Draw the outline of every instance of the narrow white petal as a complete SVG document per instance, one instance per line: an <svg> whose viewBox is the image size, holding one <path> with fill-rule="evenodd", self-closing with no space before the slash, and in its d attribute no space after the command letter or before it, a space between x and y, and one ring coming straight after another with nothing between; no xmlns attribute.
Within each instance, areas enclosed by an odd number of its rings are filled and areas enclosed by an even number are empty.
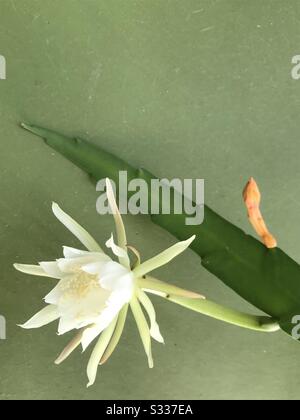
<svg viewBox="0 0 300 420"><path fill-rule="evenodd" d="M150 321L150 334L152 338L161 343L164 343L164 340L160 332L160 330L158 324L156 320L156 315L154 307L151 301L147 295L141 290L138 290L138 297L141 303L145 309L149 317Z"/></svg>
<svg viewBox="0 0 300 420"><path fill-rule="evenodd" d="M54 214L62 224L64 224L66 228L70 230L78 240L80 240L83 245L90 251L98 252L102 252L102 250L98 243L97 243L87 231L72 218L67 214L55 203L53 203L52 208Z"/></svg>
<svg viewBox="0 0 300 420"><path fill-rule="evenodd" d="M16 264L14 264L14 268L19 271L24 273L27 274L38 276L49 277L54 277L47 273L46 273L42 267L38 265L17 264Z"/></svg>
<svg viewBox="0 0 300 420"><path fill-rule="evenodd" d="M40 262L39 264L44 271L49 276L53 278L60 279L63 275L62 271L59 269L58 264L56 261L52 261L48 262Z"/></svg>
<svg viewBox="0 0 300 420"><path fill-rule="evenodd" d="M99 281L101 287L107 290L116 291L118 290L131 293L133 287L134 279L133 273L117 262L112 261L107 263L102 272L100 276Z"/></svg>
<svg viewBox="0 0 300 420"><path fill-rule="evenodd" d="M168 263L178 255L188 248L191 243L195 238L195 234L192 237L185 241L182 241L177 243L156 256L150 259L138 266L133 270L134 274L138 277L141 277L154 270Z"/></svg>
<svg viewBox="0 0 300 420"><path fill-rule="evenodd" d="M74 316L61 316L60 319L58 329L58 335L62 335L74 329L77 329L78 323L75 318Z"/></svg>
<svg viewBox="0 0 300 420"><path fill-rule="evenodd" d="M44 298L45 303L52 305L58 305L59 301L59 300L63 294L63 288L62 286L69 280L63 279L57 283L57 284Z"/></svg>
<svg viewBox="0 0 300 420"><path fill-rule="evenodd" d="M63 249L63 253L65 258L74 258L79 257L85 255L89 253L89 251L85 251L70 247L66 246L64 246Z"/></svg>
<svg viewBox="0 0 300 420"><path fill-rule="evenodd" d="M133 288L131 283L130 282L129 287L112 291L107 303L112 307L113 307L115 311L119 311L124 304L129 302L131 299L133 294L134 288Z"/></svg>
<svg viewBox="0 0 300 420"><path fill-rule="evenodd" d="M71 340L62 352L55 361L55 364L59 365L60 364L67 359L72 352L80 345L83 332L83 330L82 330Z"/></svg>
<svg viewBox="0 0 300 420"><path fill-rule="evenodd" d="M103 251L92 251L94 252L84 250L80 250L76 248L65 246L63 246L63 252L65 259L69 259L84 258L92 257L96 259L101 260L104 258L110 258L103 253Z"/></svg>
<svg viewBox="0 0 300 420"><path fill-rule="evenodd" d="M137 296L133 296L130 302L130 306L136 322L138 329L148 360L148 362L149 368L153 368L153 362L151 346L151 338L149 328L143 312L139 303L136 297Z"/></svg>
<svg viewBox="0 0 300 420"><path fill-rule="evenodd" d="M106 241L106 244L105 244L107 248L111 248L113 253L117 256L121 258L128 258L128 254L127 253L124 249L119 246L115 244L113 236L113 234L112 233L110 239Z"/></svg>
<svg viewBox="0 0 300 420"><path fill-rule="evenodd" d="M126 253L126 257L119 256L119 262L128 267L130 266L130 262L127 254L127 250L126 246L127 244L126 233L122 218L117 205L114 194L111 182L107 177L106 180L106 191L109 204L114 218L116 227L118 242L118 246L123 249Z"/></svg>
<svg viewBox="0 0 300 420"><path fill-rule="evenodd" d="M122 296L117 292L113 292L111 295L107 304L108 306L103 310L101 314L95 322L94 324L84 330L81 343L84 352L87 348L98 335L108 327L121 310L125 303L123 293Z"/></svg>
<svg viewBox="0 0 300 420"><path fill-rule="evenodd" d="M119 342L120 339L124 328L128 310L128 304L125 304L123 308L121 310L118 315L116 326L113 335L107 348L101 359L100 364L101 365L103 364L107 361L114 351Z"/></svg>
<svg viewBox="0 0 300 420"><path fill-rule="evenodd" d="M113 321L102 333L92 353L88 363L87 370L87 374L89 382L88 381L87 388L93 385L95 381L99 364L102 357L109 343L114 332L117 320L117 316Z"/></svg>
<svg viewBox="0 0 300 420"><path fill-rule="evenodd" d="M89 327L87 327L83 333L82 340L81 338L82 351L84 352L88 347L95 339L96 337L100 335L103 330L108 326L106 324L102 325L99 323L100 324L95 324Z"/></svg>
<svg viewBox="0 0 300 420"><path fill-rule="evenodd" d="M100 252L96 253L90 252L88 252L84 255L82 255L75 258L62 258L57 260L57 263L60 270L65 273L71 273L78 272L78 270L80 270L85 266L91 263L94 263L99 262L103 263L111 261L111 258L105 254Z"/></svg>
<svg viewBox="0 0 300 420"><path fill-rule="evenodd" d="M101 275L102 270L103 272L104 265L108 262L104 261L106 262L94 262L83 265L81 268L83 271L89 274L96 275Z"/></svg>
<svg viewBox="0 0 300 420"><path fill-rule="evenodd" d="M36 314L29 320L24 324L19 326L25 329L30 329L39 328L52 322L59 318L59 314L57 308L57 306L53 305L48 305Z"/></svg>

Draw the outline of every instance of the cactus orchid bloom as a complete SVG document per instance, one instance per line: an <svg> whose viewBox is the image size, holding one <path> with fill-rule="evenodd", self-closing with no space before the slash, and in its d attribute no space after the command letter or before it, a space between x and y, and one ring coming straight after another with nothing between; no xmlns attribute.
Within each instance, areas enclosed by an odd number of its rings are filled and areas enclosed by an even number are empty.
<svg viewBox="0 0 300 420"><path fill-rule="evenodd" d="M47 305L39 312L20 327L27 329L38 328L59 319L58 332L59 336L73 330L78 330L77 334L60 355L56 361L57 365L63 361L81 344L84 351L98 337L98 341L93 350L87 367L88 387L94 384L99 364L103 364L112 353L116 346L122 333L129 305L135 319L148 360L149 368L153 367L153 362L151 350L151 337L161 343L164 341L157 323L154 307L145 291L166 297L170 293L179 296L198 299L203 297L197 293L189 292L147 276L149 272L167 263L188 248L195 236L177 243L158 255L145 262L140 263L139 254L134 250L138 257L135 264L131 267L128 250L133 249L127 245L126 235L124 225L116 203L111 182L106 178L106 192L111 211L114 217L117 236L117 244L112 234L106 245L119 260L115 261L106 254L88 232L54 203L52 209L54 214L81 242L87 250L81 250L68 247L63 248L64 257L50 262L41 262L37 265L14 264L15 269L31 275L46 276L59 280L56 286L44 299ZM143 308L151 321L149 326L144 314Z"/></svg>

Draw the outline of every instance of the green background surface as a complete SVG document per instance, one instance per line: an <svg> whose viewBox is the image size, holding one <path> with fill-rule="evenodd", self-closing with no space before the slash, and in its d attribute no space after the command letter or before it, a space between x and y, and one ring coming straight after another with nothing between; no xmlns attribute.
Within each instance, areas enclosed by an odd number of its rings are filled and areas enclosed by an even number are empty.
<svg viewBox="0 0 300 420"><path fill-rule="evenodd" d="M143 166L158 176L206 179L206 203L248 232L252 232L247 220L240 192L249 176L256 177L263 193L263 209L281 247L300 262L300 230L299 135L300 83L291 78L291 57L300 53L300 0L266 0L126 0L0 0L0 53L7 59L7 80L0 80L0 240L0 313L7 318L7 341L0 341L0 399L296 399L300 398L300 346L283 333L267 335L242 330L204 317L158 299L153 299L166 346L154 344L155 369L149 370L136 328L130 315L120 344L110 361L100 369L95 386L87 390L85 369L89 354L76 353L58 368L52 362L71 336L57 337L55 324L39 330L25 331L17 327L43 306L42 299L54 284L52 280L26 276L13 270L13 262L33 263L61 256L61 245L78 246L78 242L55 219L51 212L51 202L55 200L103 242L107 239L113 226L111 218L97 215L95 207L97 193L85 174L34 137L20 129L17 124L23 120L89 139L137 166ZM163 279L201 292L211 299L244 311L257 312L201 267L199 257L189 251L155 274ZM174 238L150 222L146 216L126 216L129 241L140 250L145 259L173 243Z"/></svg>

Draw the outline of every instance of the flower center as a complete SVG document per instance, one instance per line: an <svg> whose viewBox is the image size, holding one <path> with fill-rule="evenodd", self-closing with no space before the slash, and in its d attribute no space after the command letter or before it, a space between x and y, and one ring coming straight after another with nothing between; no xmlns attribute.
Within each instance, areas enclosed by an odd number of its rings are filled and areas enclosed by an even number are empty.
<svg viewBox="0 0 300 420"><path fill-rule="evenodd" d="M90 292L94 289L98 289L100 288L97 275L93 275L86 273L83 271L79 271L71 275L67 281L63 282L61 290L65 298L72 298L81 299L85 297Z"/></svg>

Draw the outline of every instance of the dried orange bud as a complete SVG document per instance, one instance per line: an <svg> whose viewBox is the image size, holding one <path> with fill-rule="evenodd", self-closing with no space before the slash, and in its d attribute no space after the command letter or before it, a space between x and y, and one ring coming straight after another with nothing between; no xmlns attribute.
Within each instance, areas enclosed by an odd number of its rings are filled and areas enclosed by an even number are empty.
<svg viewBox="0 0 300 420"><path fill-rule="evenodd" d="M260 207L261 195L259 189L255 180L251 177L243 191L243 195L244 201L248 211L248 216L249 220L257 234L260 236L263 242L267 248L273 248L277 246L277 241L269 231L265 223L262 215L260 211Z"/></svg>

